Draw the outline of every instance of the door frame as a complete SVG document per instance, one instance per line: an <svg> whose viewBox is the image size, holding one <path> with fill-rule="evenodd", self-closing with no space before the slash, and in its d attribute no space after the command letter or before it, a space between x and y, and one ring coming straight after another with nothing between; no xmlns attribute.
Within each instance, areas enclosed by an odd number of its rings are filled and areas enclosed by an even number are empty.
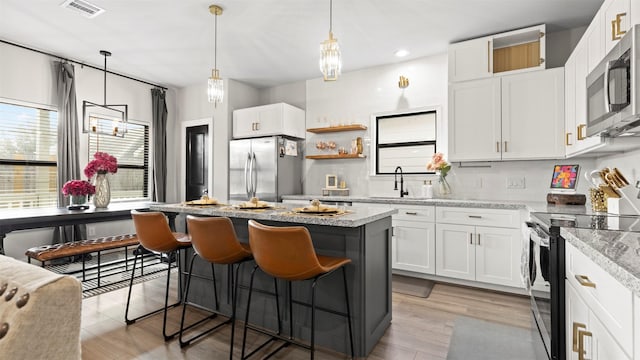
<svg viewBox="0 0 640 360"><path fill-rule="evenodd" d="M181 146L180 151L180 189L179 194L181 201L185 201L186 191L185 193L186 183L186 164L185 160L186 156L186 138L187 128L203 125L208 125L208 137L209 141L208 148L209 153L208 175L208 181L207 188L211 197L213 197L213 161L212 163L213 155L213 117L205 118L180 122L180 132L181 136L180 145Z"/></svg>

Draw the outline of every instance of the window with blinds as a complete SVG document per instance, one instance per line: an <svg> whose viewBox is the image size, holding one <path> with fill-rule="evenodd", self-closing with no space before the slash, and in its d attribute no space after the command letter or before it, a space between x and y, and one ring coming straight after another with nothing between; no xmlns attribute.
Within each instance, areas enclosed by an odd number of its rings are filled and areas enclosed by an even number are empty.
<svg viewBox="0 0 640 360"><path fill-rule="evenodd" d="M52 110L0 102L0 168L0 208L39 207L57 207L57 194L59 190L57 184L57 112Z"/></svg>
<svg viewBox="0 0 640 360"><path fill-rule="evenodd" d="M426 111L413 113L382 116L376 117L376 174L393 174L397 166L401 166L404 174L427 174L426 165L436 150L436 111Z"/></svg>
<svg viewBox="0 0 640 360"><path fill-rule="evenodd" d="M93 133L89 133L89 160L93 159L93 154L98 151L105 152L115 157L118 162L118 170L116 174L109 175L109 180L112 200L122 200L141 199L149 197L149 126L128 122L127 127L127 132L124 137L119 137ZM105 120L97 124L102 129L111 129L112 125L109 121Z"/></svg>

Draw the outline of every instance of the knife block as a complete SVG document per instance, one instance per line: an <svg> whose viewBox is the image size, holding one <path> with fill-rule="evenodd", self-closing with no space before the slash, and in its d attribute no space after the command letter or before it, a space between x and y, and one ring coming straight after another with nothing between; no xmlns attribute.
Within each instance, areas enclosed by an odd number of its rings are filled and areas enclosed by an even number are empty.
<svg viewBox="0 0 640 360"><path fill-rule="evenodd" d="M607 212L612 214L621 215L640 215L640 199L637 198L638 194L637 195L638 189L630 186L625 186L627 187L616 189L621 194L621 198L607 198Z"/></svg>

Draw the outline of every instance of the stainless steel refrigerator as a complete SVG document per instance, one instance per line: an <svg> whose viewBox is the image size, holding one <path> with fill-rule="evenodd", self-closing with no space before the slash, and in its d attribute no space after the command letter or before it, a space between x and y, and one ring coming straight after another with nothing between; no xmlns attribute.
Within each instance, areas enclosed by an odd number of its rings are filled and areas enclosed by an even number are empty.
<svg viewBox="0 0 640 360"><path fill-rule="evenodd" d="M302 141L281 136L271 136L268 137L234 140L230 141L229 158L229 199L245 201L255 196L264 201L281 201L281 195L302 194Z"/></svg>

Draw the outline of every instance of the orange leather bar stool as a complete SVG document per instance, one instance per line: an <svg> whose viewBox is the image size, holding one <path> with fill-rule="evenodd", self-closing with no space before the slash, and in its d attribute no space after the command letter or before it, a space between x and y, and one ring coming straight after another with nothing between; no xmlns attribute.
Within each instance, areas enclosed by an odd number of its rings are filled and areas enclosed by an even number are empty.
<svg viewBox="0 0 640 360"><path fill-rule="evenodd" d="M253 220L249 220L248 225L250 245L257 265L254 268L251 276L244 330L244 335L242 351L242 359L248 358L270 341L276 338L285 342L265 357L268 358L284 347L293 344L310 350L310 358L314 360L315 344L315 308L316 286L318 280L331 274L338 269L342 269L347 312L346 316L348 325L351 357L354 357L353 339L347 282L346 277L345 266L352 261L348 258L316 255L309 231L304 226L276 227L261 224ZM269 333L259 328L249 325L249 315L254 276L258 267L264 272L276 278L288 281L289 297L289 337ZM291 293L291 281L312 280L311 315L311 336L309 345L293 340L292 298ZM245 357L245 348L247 328L271 335L270 339Z"/></svg>
<svg viewBox="0 0 640 360"><path fill-rule="evenodd" d="M187 346L193 341L227 324L231 324L230 359L232 359L235 328L238 275L242 263L253 259L251 250L248 244L239 243L233 225L229 218L223 217L199 217L188 215L187 220L187 225L194 251L189 268L184 297L184 303L181 321L180 342L181 347ZM183 340L183 333L185 314L194 262L197 256L210 263L211 267L214 293L216 307L212 314L191 325L194 326L218 316L218 298L215 280L214 264L222 264L228 266L230 277L229 293L231 294L232 310L229 319L210 328L187 340Z"/></svg>
<svg viewBox="0 0 640 360"><path fill-rule="evenodd" d="M176 307L181 304L181 295L175 304L168 305L168 300L170 283L171 263L171 258L175 257L178 262L178 269L180 269L180 261L179 250L191 247L191 242L187 234L172 232L163 213L159 212L140 212L132 209L131 214L135 227L137 236L140 243L147 250L158 253L167 255L168 260L164 307L129 320L129 309L132 287L135 274L137 259L143 256L143 252L136 252L129 287L127 302L125 313L125 320L127 325L131 324L139 320L155 314L164 310L163 325L163 334L165 341L170 340L180 332L178 331L168 335L166 329L167 312L168 308Z"/></svg>

